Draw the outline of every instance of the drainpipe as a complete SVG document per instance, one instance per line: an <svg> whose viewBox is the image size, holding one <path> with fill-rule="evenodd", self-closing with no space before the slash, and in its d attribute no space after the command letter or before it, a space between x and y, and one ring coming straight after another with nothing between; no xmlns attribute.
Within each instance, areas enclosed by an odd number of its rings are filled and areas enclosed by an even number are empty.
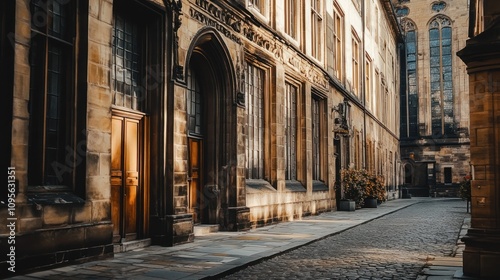
<svg viewBox="0 0 500 280"><path fill-rule="evenodd" d="M365 1L371 1L369 0L362 0L361 3L361 9L362 31L362 40L361 44L362 46L361 73L362 96L363 114L363 168L366 169L367 167L366 157L367 157L366 131L366 105L367 107L366 100L366 94L370 94L366 92L365 77L366 73L365 72L366 59L365 50L365 39L366 41L365 35L366 21L365 23L366 18L365 17L366 13L365 8Z"/></svg>

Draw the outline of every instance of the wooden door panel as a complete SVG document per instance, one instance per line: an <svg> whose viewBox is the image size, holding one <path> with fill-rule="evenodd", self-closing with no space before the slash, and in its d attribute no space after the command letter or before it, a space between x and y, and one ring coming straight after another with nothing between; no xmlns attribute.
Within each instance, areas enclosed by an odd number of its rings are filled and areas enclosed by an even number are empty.
<svg viewBox="0 0 500 280"><path fill-rule="evenodd" d="M136 238L137 234L137 198L138 200L137 194L138 194L137 190L137 186L127 185L125 188L125 207L126 211L125 216L125 228L126 240L132 240Z"/></svg>
<svg viewBox="0 0 500 280"><path fill-rule="evenodd" d="M120 242L121 238L120 230L121 218L121 196L122 198L121 192L122 190L121 185L111 185L111 218L113 225L113 243Z"/></svg>
<svg viewBox="0 0 500 280"><path fill-rule="evenodd" d="M123 142L122 144L123 136L123 118L113 117L112 121L111 146L111 172L116 171L120 171L121 173L122 167L122 148Z"/></svg>
<svg viewBox="0 0 500 280"><path fill-rule="evenodd" d="M201 160L202 153L202 140L189 138L189 153L190 151L189 160L189 172L191 177L189 191L190 192L189 196L191 212L193 213L193 217L195 224L200 222L202 207L201 195L202 179L201 172L202 166L201 167L202 159Z"/></svg>
<svg viewBox="0 0 500 280"><path fill-rule="evenodd" d="M111 218L113 225L113 242L120 242L121 238L122 203L122 165L122 156L123 134L123 118L119 118L113 117L112 122L111 145Z"/></svg>
<svg viewBox="0 0 500 280"><path fill-rule="evenodd" d="M126 176L125 181L125 191L124 189L125 197L124 213L125 219L125 234L127 240L135 239L137 231L138 184L139 164L138 166L139 154L138 146L139 142L139 123L135 120L129 120L127 119L125 123L125 128L124 167Z"/></svg>

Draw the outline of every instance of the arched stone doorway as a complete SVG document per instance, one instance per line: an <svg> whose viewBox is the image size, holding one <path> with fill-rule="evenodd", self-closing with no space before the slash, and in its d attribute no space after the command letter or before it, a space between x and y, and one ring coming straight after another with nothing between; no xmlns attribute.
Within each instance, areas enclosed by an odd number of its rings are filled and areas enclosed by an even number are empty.
<svg viewBox="0 0 500 280"><path fill-rule="evenodd" d="M234 89L234 73L229 54L222 41L214 30L208 28L198 33L188 53L186 76L186 106L188 158L188 211L192 213L195 224L220 224L224 227L226 223L226 209L230 206L229 197L234 197L236 180L234 174L230 174L236 164L236 128L234 119L236 114L233 97Z"/></svg>

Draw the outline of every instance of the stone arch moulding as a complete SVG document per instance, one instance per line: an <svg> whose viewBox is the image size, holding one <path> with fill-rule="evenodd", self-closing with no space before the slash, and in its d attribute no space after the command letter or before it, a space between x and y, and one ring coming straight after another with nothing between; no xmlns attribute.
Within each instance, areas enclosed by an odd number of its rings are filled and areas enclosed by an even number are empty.
<svg viewBox="0 0 500 280"><path fill-rule="evenodd" d="M244 95L241 90L237 91L236 82L235 68L233 64L229 50L218 32L213 27L204 27L197 32L193 38L185 59L184 65L187 65L184 69L184 77L187 77L188 67L195 49L200 46L209 43L215 52L211 53L211 57L214 58L214 61L220 62L219 66L223 72L220 74L226 75L228 83L228 87L231 91L232 96L231 96L233 104L244 105Z"/></svg>
<svg viewBox="0 0 500 280"><path fill-rule="evenodd" d="M449 17L441 14L440 14L433 17L428 21L427 25L429 29L434 28L442 27L446 26L450 26L451 28L453 22Z"/></svg>
<svg viewBox="0 0 500 280"><path fill-rule="evenodd" d="M403 33L405 33L408 31L413 31L417 32L417 28L415 23L412 19L408 18L403 18L400 23Z"/></svg>

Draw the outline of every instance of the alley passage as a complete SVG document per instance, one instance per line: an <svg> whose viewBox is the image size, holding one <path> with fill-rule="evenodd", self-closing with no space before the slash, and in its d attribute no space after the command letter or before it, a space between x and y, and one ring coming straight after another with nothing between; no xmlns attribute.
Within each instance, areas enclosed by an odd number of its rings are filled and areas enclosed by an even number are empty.
<svg viewBox="0 0 500 280"><path fill-rule="evenodd" d="M404 209L343 232L334 236L321 240L250 267L228 276L223 279L378 279L416 279L428 256L444 256L452 254L454 249L462 222L467 215L465 202L458 200L429 200L416 204ZM358 211L369 211L364 209Z"/></svg>

